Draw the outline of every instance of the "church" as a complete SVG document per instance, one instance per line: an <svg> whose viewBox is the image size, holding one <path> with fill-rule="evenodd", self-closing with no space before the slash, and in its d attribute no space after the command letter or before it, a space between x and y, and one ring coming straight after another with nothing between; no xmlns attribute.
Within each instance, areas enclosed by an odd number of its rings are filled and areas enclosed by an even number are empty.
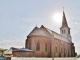
<svg viewBox="0 0 80 60"><path fill-rule="evenodd" d="M16 48L12 47L8 50L4 52L4 56L8 56L19 57L75 57L75 47L73 41L72 43L72 38L70 33L70 29L68 25L64 11L63 10L62 25L60 28L60 34L56 32L54 32L54 31L47 28L42 25L40 28L36 26L30 33L27 37L26 41L25 42L25 48Z"/></svg>
<svg viewBox="0 0 80 60"><path fill-rule="evenodd" d="M26 41L25 42L25 48L27 48L34 51L33 54L34 57L75 57L75 47L73 41L72 43L72 38L70 33L70 29L67 22L64 10L63 12L62 21L62 26L60 28L60 34L56 32L54 32L54 31L47 28L42 25L40 28L36 26L30 33L27 37Z"/></svg>

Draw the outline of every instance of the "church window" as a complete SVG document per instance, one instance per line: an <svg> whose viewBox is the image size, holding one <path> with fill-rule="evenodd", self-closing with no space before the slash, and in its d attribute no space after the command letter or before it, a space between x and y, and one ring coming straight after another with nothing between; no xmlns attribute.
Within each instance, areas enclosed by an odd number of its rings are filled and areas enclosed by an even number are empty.
<svg viewBox="0 0 80 60"><path fill-rule="evenodd" d="M56 52L58 52L58 47L56 45L55 49L56 47Z"/></svg>
<svg viewBox="0 0 80 60"><path fill-rule="evenodd" d="M61 48L61 54L62 52L62 46Z"/></svg>
<svg viewBox="0 0 80 60"><path fill-rule="evenodd" d="M67 50L65 46L64 50L65 48L65 53L67 53Z"/></svg>
<svg viewBox="0 0 80 60"><path fill-rule="evenodd" d="M36 50L39 51L40 49L40 44L38 40L36 47Z"/></svg>
<svg viewBox="0 0 80 60"><path fill-rule="evenodd" d="M66 33L65 32L65 30L62 30L62 34Z"/></svg>
<svg viewBox="0 0 80 60"><path fill-rule="evenodd" d="M70 52L68 47L68 58L70 56Z"/></svg>
<svg viewBox="0 0 80 60"><path fill-rule="evenodd" d="M71 51L69 47L68 49L68 53L72 52Z"/></svg>
<svg viewBox="0 0 80 60"><path fill-rule="evenodd" d="M70 34L70 31L68 29L68 34Z"/></svg>
<svg viewBox="0 0 80 60"><path fill-rule="evenodd" d="M68 50L66 46L66 53L68 53Z"/></svg>
<svg viewBox="0 0 80 60"><path fill-rule="evenodd" d="M65 29L64 32L65 34Z"/></svg>
<svg viewBox="0 0 80 60"><path fill-rule="evenodd" d="M45 51L47 51L47 43L45 43Z"/></svg>
<svg viewBox="0 0 80 60"><path fill-rule="evenodd" d="M70 52L68 47L68 54Z"/></svg>
<svg viewBox="0 0 80 60"><path fill-rule="evenodd" d="M65 46L64 48L64 54L65 52Z"/></svg>
<svg viewBox="0 0 80 60"><path fill-rule="evenodd" d="M29 49L31 49L31 41L29 44Z"/></svg>
<svg viewBox="0 0 80 60"><path fill-rule="evenodd" d="M63 31L62 29L62 33L63 35Z"/></svg>

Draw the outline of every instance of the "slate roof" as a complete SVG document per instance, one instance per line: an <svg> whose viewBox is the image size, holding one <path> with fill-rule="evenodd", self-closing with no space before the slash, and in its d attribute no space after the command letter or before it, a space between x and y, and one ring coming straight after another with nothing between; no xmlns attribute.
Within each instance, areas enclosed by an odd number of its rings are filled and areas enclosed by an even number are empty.
<svg viewBox="0 0 80 60"><path fill-rule="evenodd" d="M26 48L16 48L12 47L10 48L14 51L24 51L28 52L32 52L34 51Z"/></svg>
<svg viewBox="0 0 80 60"><path fill-rule="evenodd" d="M64 36L51 30L47 29L51 34L52 32L52 34L54 37L67 42L71 43L71 41Z"/></svg>
<svg viewBox="0 0 80 60"><path fill-rule="evenodd" d="M52 37L50 36L51 34L53 38L54 37L67 42L71 43L71 41L66 38L66 37L61 35L61 34L55 32L47 28L42 25L40 28L36 27L34 28L28 36L34 36L32 35L41 36Z"/></svg>
<svg viewBox="0 0 80 60"><path fill-rule="evenodd" d="M32 52L34 51L29 49L23 48L16 48L12 47L8 50L4 51L4 54L10 54L11 55L13 51L23 51L26 52L24 51L28 52Z"/></svg>
<svg viewBox="0 0 80 60"><path fill-rule="evenodd" d="M50 34L43 25L39 28L37 27L34 28L28 36L33 36L34 35L39 36L43 36L50 37L49 34ZM45 30L46 30L46 31L45 32Z"/></svg>
<svg viewBox="0 0 80 60"><path fill-rule="evenodd" d="M63 16L62 23L62 27L68 27L68 26L66 18L64 11L63 12Z"/></svg>

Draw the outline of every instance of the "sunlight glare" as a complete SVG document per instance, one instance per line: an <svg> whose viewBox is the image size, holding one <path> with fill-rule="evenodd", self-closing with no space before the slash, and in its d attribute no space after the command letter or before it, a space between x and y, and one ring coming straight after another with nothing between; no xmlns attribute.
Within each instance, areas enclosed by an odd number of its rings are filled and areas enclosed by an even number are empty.
<svg viewBox="0 0 80 60"><path fill-rule="evenodd" d="M53 17L54 21L57 23L61 23L62 21L62 14L58 13L56 13Z"/></svg>

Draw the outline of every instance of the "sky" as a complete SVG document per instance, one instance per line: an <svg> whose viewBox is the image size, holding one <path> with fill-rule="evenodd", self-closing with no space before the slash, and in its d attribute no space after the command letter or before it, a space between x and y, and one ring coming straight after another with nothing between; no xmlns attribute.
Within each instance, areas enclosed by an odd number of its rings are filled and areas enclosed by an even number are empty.
<svg viewBox="0 0 80 60"><path fill-rule="evenodd" d="M56 23L53 18L53 16L57 13L61 13L62 15L63 9L64 6L64 10L68 24L68 25L71 29L72 42L74 43L76 52L79 54L80 54L80 33L79 35L80 31L80 3L79 3L80 1L78 0L0 0L0 48L7 48L9 49L11 47L16 47L20 48L25 47L25 41L27 37L27 36L32 30L35 26L41 27L39 26L43 25L48 28L58 33L60 33L60 29L59 29L61 26L62 25L60 21L60 23Z"/></svg>

